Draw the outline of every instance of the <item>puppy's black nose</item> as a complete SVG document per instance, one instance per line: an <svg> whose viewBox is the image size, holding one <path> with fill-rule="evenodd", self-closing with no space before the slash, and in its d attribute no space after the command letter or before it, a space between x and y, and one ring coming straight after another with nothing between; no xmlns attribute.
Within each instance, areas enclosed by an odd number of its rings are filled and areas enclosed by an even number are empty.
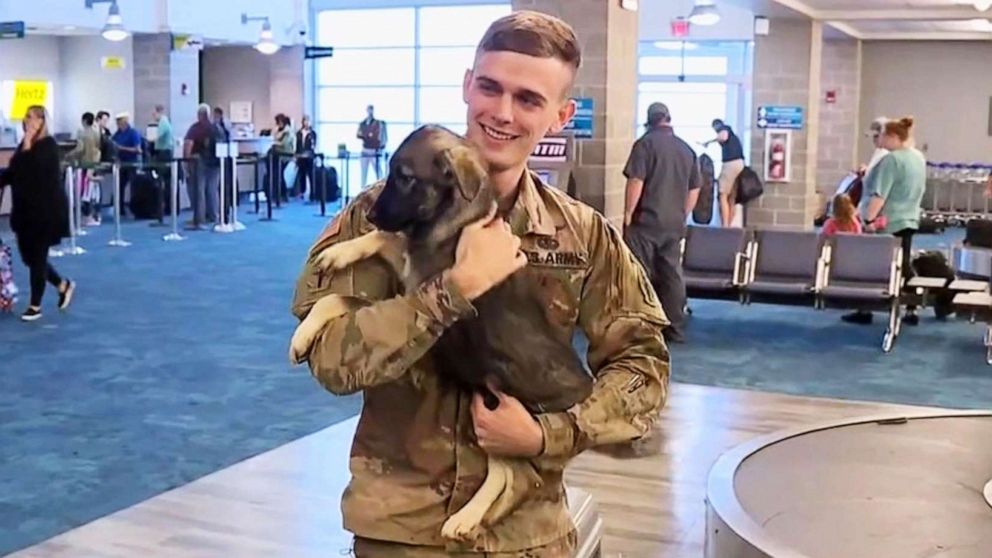
<svg viewBox="0 0 992 558"><path fill-rule="evenodd" d="M369 209L366 215L367 220L372 224L375 225L376 223L377 218L377 214L375 210L375 209L374 205L373 207Z"/></svg>

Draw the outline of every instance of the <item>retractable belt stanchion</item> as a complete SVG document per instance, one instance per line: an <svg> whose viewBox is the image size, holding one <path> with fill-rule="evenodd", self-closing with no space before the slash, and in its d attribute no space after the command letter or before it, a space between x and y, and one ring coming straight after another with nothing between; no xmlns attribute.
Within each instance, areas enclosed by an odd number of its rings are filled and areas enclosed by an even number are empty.
<svg viewBox="0 0 992 558"><path fill-rule="evenodd" d="M238 159L236 153L232 158L232 177L231 200L231 210L230 225L233 231L242 231L246 229L245 225L238 221L237 214L238 214L239 196L238 169Z"/></svg>
<svg viewBox="0 0 992 558"><path fill-rule="evenodd" d="M229 143L217 144L217 155L220 161L220 185L219 212L220 222L213 227L214 232L225 233L229 233L234 232L233 227L227 223L227 206L226 201L227 199L226 192L229 180L228 175L228 163L230 159Z"/></svg>
<svg viewBox="0 0 992 558"><path fill-rule="evenodd" d="M78 169L73 170L74 186L72 190L75 196L75 210L73 214L75 219L75 225L74 229L76 238L89 235L82 225L82 190L84 179L89 171L88 171L85 166Z"/></svg>
<svg viewBox="0 0 992 558"><path fill-rule="evenodd" d="M267 190L266 195L266 208L267 216L259 219L261 221L274 221L272 214L272 197L275 186L275 178L274 178L276 163L276 158L274 152L270 151L267 157L268 173L268 178L266 186Z"/></svg>
<svg viewBox="0 0 992 558"><path fill-rule="evenodd" d="M114 208L115 234L113 239L107 243L111 246L120 247L126 247L131 245L131 243L123 240L121 232L121 201L120 169L120 163L115 162L113 165Z"/></svg>
<svg viewBox="0 0 992 558"><path fill-rule="evenodd" d="M65 180L69 207L68 212L70 236L70 245L68 249L61 251L61 255L65 254L70 255L80 255L85 253L85 250L77 245L76 241L77 235L77 225L78 223L76 214L77 198L75 192L76 183L75 178L75 169L71 167L66 168Z"/></svg>
<svg viewBox="0 0 992 558"><path fill-rule="evenodd" d="M253 164L253 171L254 181L253 179L254 214L258 215L260 212L260 202L259 195L261 191L260 187L261 183L259 168L259 163L263 160L256 152Z"/></svg>
<svg viewBox="0 0 992 558"><path fill-rule="evenodd" d="M328 174L326 167L326 160L323 154L317 154L315 157L313 166L315 176L320 175L320 195L319 193L320 212L318 216L322 217L326 217L326 185ZM317 181L315 179L311 181L311 189L317 188ZM319 160L321 172L319 173L316 172L317 164L318 160Z"/></svg>
<svg viewBox="0 0 992 558"><path fill-rule="evenodd" d="M179 162L175 159L170 162L171 177L170 175L170 208L172 227L172 232L163 236L163 241L180 241L186 239L178 231L178 217L179 195L178 188Z"/></svg>

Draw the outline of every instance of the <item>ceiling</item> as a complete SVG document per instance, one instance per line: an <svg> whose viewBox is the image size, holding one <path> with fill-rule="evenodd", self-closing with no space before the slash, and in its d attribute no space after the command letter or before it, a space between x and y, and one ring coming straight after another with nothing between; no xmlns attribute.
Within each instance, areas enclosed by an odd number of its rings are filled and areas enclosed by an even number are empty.
<svg viewBox="0 0 992 558"><path fill-rule="evenodd" d="M778 17L783 9L789 13L823 21L838 31L850 36L867 40L992 40L992 9L981 11L975 7L975 0L722 0L728 3L749 8L757 15Z"/></svg>

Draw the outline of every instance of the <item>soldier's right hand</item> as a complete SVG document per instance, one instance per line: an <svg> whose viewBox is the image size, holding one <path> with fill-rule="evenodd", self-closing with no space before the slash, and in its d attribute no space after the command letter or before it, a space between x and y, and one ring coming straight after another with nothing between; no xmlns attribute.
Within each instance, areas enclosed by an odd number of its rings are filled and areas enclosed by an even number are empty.
<svg viewBox="0 0 992 558"><path fill-rule="evenodd" d="M496 216L495 203L487 216L463 228L457 247L455 264L450 271L450 278L463 296L470 300L477 298L526 265L527 261L526 257L520 249L520 239L513 234L508 223Z"/></svg>

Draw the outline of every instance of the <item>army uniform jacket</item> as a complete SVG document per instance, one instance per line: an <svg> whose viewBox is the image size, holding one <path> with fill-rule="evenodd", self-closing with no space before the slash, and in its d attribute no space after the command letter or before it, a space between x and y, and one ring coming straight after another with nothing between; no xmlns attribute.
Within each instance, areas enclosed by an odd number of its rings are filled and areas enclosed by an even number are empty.
<svg viewBox="0 0 992 558"><path fill-rule="evenodd" d="M591 446L635 439L650 431L667 396L670 357L660 332L668 322L644 271L625 246L618 231L596 212L525 172L517 200L507 217L530 262L520 272L535 282L555 335L570 343L576 325L589 341L588 363L596 378L591 397L565 412L537 415L545 440L542 454L529 460L528 497L517 509L485 531L475 543L463 545L444 541L439 532L444 520L467 502L484 481L487 459L475 442L469 396L436 381L429 349L452 322L476 315L472 305L443 274L422 284L415 292L399 294L399 279L376 257L326 276L313 267L314 256L327 246L374 230L364 217L383 185L367 189L326 228L312 249L296 288L292 311L301 320L317 299L332 292L368 304L329 323L317 338L308 357L312 375L332 394L363 392L364 402L350 456L351 481L342 498L344 527L358 536L415 545L446 546L449 551L507 552L544 545L570 535L574 529L564 500L563 469L573 456ZM415 387L407 371L413 367L421 368L422 385Z"/></svg>

